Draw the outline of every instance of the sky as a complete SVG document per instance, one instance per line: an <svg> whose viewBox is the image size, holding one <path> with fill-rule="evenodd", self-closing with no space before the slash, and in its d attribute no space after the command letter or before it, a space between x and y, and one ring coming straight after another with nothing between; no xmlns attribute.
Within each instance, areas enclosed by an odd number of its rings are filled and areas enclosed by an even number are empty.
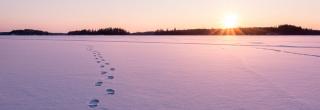
<svg viewBox="0 0 320 110"><path fill-rule="evenodd" d="M94 29L108 27L120 27L132 32L156 30L157 29L171 29L175 28L179 29L198 28L221 28L223 19L229 15L236 15L238 24L241 27L248 27L257 26L261 27L266 26L276 26L280 24L292 24L315 29L320 29L320 0L0 0L0 31L10 31L14 29L23 29L27 28L44 30L52 32L64 32L81 29Z"/></svg>

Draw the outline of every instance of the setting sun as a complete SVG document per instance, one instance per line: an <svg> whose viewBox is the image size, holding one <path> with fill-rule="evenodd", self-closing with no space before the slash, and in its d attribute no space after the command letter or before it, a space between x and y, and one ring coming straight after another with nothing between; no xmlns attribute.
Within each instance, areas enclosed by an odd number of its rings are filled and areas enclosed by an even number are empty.
<svg viewBox="0 0 320 110"><path fill-rule="evenodd" d="M225 16L222 22L223 26L223 28L234 28L238 26L238 16L236 15L228 15L226 16Z"/></svg>

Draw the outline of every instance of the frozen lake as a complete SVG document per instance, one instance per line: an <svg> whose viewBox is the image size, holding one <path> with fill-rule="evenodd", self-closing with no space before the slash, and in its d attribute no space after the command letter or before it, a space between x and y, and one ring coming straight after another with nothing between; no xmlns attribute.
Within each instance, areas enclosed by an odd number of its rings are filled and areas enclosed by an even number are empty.
<svg viewBox="0 0 320 110"><path fill-rule="evenodd" d="M320 110L320 36L0 36L0 110Z"/></svg>

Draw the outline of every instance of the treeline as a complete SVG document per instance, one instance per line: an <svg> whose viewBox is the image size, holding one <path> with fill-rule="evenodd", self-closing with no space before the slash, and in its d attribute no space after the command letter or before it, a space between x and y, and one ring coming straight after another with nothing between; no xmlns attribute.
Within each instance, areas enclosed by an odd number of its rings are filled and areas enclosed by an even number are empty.
<svg viewBox="0 0 320 110"><path fill-rule="evenodd" d="M119 28L104 28L106 29L90 30L85 29L83 30L71 31L66 34L70 35L127 35L131 34L127 31L123 29Z"/></svg>
<svg viewBox="0 0 320 110"><path fill-rule="evenodd" d="M135 35L209 35L211 30L209 29L195 29L179 30L174 29L172 30L167 30L169 29L165 30L161 29L159 30L146 32L142 32L132 33Z"/></svg>
<svg viewBox="0 0 320 110"><path fill-rule="evenodd" d="M285 24L287 25L281 25L277 27L261 27L241 28L221 29L193 29L179 30L175 29L171 30L160 30L145 32L141 32L135 33L133 34L140 35L320 35L320 31L318 30L306 29L301 27Z"/></svg>
<svg viewBox="0 0 320 110"><path fill-rule="evenodd" d="M112 27L101 29L95 30L85 29L81 30L71 31L67 33L52 33L45 31L28 29L20 30L14 30L10 32L0 32L0 35L320 35L320 30L315 30L303 28L298 26L291 25L285 24L287 25L281 25L277 27L257 27L243 28L221 29L191 29L179 30L175 29L169 30L160 30L145 32L141 32L131 33L121 28L110 28Z"/></svg>
<svg viewBox="0 0 320 110"><path fill-rule="evenodd" d="M127 31L123 29L119 28L113 28L109 27L111 28L107 28L95 30L85 29L81 30L71 31L67 33L51 33L46 31L30 29L16 30L14 30L10 32L0 32L0 35L127 35L131 34Z"/></svg>
<svg viewBox="0 0 320 110"><path fill-rule="evenodd" d="M14 30L10 32L1 32L0 35L50 35L50 33L45 31L37 30L29 29L26 29L22 30Z"/></svg>

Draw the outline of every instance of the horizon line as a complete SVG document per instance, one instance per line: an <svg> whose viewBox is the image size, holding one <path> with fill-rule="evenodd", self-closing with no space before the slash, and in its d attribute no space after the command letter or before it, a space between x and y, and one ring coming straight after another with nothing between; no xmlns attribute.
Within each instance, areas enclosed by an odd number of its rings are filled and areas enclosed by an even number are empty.
<svg viewBox="0 0 320 110"><path fill-rule="evenodd" d="M10 31L0 31L0 33L11 32L17 30L36 30L52 33L67 33L72 31L87 30L96 30L110 28L116 28L123 29L130 33L134 33L149 32L161 30L187 30L202 29L209 29L207 30L211 29L224 30L232 29L249 28L276 28L283 25L287 25L299 27L303 29L307 29L311 30L320 31L320 29L311 28L305 27L299 26L301 25L287 24L279 24L281 25L271 26L241 26L230 28L225 28L221 27L217 28L212 27L210 28L178 28L174 27L172 28L168 28L164 29L164 28L161 29L161 28L153 30L138 31L132 32L129 31L124 28L120 27L115 27L107 26L103 28L90 28L92 29L87 28L81 29L69 30L65 32L56 32L48 31L43 29L35 28L23 28L13 29Z"/></svg>
<svg viewBox="0 0 320 110"><path fill-rule="evenodd" d="M124 28L120 27L113 27L107 26L103 28L95 28L87 29L89 28L84 29L70 30L69 30L65 32L53 32L42 29L36 28L23 28L13 29L10 31L0 31L0 33L13 32L11 31L22 30L36 30L45 32L54 33L62 33L60 34L64 33L64 34L72 31L89 30L96 30L110 28L116 28L123 29L130 33L136 33L149 32L161 30L191 30L201 29L205 29L212 30L210 29L223 30L237 29L244 28L276 28L283 25L286 25L299 27L303 29L307 29L311 30L320 31L320 29L311 28L299 26L300 25L288 24L279 24L281 25L273 26L246 26L248 27L244 26L240 26L231 28L222 28L224 27L216 28L213 27L209 28L178 28L180 29L173 27L175 28L169 28L163 29L163 28L161 29L161 28L153 30L138 31L132 32L129 31Z"/></svg>

